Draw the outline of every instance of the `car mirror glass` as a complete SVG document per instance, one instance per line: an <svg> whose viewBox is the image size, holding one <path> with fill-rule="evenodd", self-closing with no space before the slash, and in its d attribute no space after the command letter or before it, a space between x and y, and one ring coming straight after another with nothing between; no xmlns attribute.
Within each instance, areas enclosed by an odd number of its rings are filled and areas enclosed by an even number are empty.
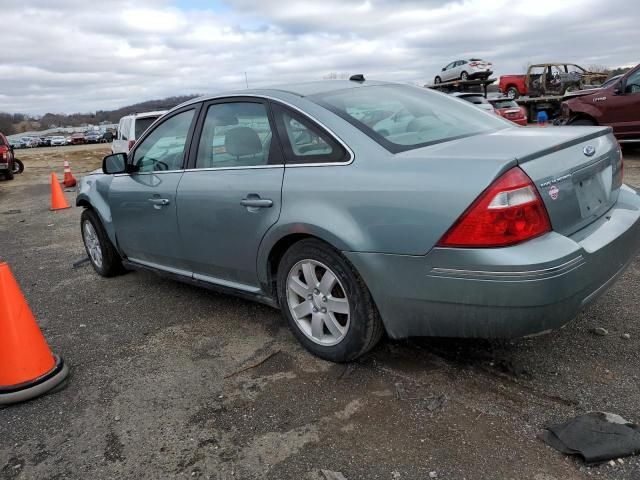
<svg viewBox="0 0 640 480"><path fill-rule="evenodd" d="M104 174L112 174L125 173L127 164L127 155L124 153L117 153L104 157L102 167Z"/></svg>

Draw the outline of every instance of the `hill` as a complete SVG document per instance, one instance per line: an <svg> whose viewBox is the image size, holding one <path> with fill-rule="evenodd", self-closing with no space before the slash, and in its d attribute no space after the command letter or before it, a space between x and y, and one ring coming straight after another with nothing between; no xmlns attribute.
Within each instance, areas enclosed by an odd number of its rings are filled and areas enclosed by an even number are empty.
<svg viewBox="0 0 640 480"><path fill-rule="evenodd" d="M60 114L48 113L37 119L23 114L12 114L0 112L0 132L9 135L26 131L50 128L52 126L71 126L75 127L90 124L96 125L102 122L117 123L121 117L133 113L158 110L167 110L199 95L185 95L147 101L123 107L113 110L99 110L95 112L87 113Z"/></svg>

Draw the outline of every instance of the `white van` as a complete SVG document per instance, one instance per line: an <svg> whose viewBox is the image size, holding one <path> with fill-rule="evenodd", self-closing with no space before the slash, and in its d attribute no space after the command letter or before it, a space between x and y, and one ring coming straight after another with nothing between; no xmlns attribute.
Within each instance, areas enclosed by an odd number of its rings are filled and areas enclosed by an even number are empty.
<svg viewBox="0 0 640 480"><path fill-rule="evenodd" d="M166 110L158 111L138 113L122 117L119 122L117 136L112 143L112 153L128 153L137 140L152 123L167 112Z"/></svg>

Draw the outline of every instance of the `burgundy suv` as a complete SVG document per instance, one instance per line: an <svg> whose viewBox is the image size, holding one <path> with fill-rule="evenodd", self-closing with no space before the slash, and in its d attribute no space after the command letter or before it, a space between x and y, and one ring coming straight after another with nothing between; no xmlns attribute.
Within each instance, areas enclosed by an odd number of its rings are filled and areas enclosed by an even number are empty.
<svg viewBox="0 0 640 480"><path fill-rule="evenodd" d="M13 149L10 144L6 137L0 132L0 175L4 175L7 180L12 180L14 177L14 156Z"/></svg>
<svg viewBox="0 0 640 480"><path fill-rule="evenodd" d="M624 75L617 81L600 88L570 93L570 98L562 102L562 118L568 125L604 125L613 127L614 134L621 143L640 141L640 64Z"/></svg>

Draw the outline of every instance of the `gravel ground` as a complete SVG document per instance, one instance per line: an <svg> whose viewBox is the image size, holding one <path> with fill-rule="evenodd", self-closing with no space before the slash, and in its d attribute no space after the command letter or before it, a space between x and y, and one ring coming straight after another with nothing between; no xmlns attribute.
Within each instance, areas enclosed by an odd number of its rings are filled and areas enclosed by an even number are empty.
<svg viewBox="0 0 640 480"><path fill-rule="evenodd" d="M67 388L27 403L0 409L0 479L128 478L323 479L322 469L339 472L347 479L510 479L557 480L590 478L640 479L640 460L633 456L615 464L588 467L547 447L538 437L544 427L588 411L606 410L639 422L640 329L637 306L640 301L640 263L637 259L611 290L563 329L544 336L511 342L417 339L399 342L384 341L371 353L351 365L335 365L310 356L298 344L275 309L138 272L111 279L100 278L88 265L74 269L71 264L84 256L79 231L80 208L49 212L48 174L53 167L61 176L63 155L69 156L75 175L95 169L108 146L85 146L19 151L27 170L12 182L0 181L0 259L9 262L52 348L72 366ZM626 183L640 185L640 150L626 152ZM599 326L610 334L598 337L589 331Z"/></svg>

